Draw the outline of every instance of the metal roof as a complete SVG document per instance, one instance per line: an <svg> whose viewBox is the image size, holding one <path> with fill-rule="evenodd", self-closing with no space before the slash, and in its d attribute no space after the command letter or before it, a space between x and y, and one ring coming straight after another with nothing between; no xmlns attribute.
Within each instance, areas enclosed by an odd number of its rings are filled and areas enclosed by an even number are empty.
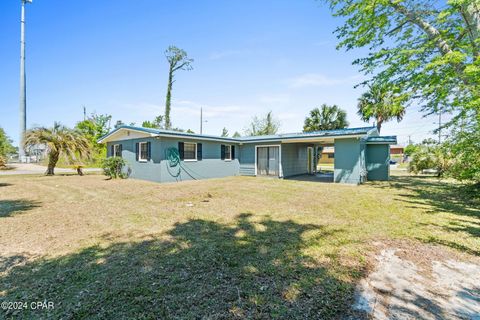
<svg viewBox="0 0 480 320"><path fill-rule="evenodd" d="M332 137L356 135L367 135L373 133L377 129L374 127L360 127L358 128L348 128L332 130L327 130L310 132L300 133L289 133L272 135L240 137L239 140L246 142L254 142L266 140L277 140L300 139L309 138Z"/></svg>
<svg viewBox="0 0 480 320"><path fill-rule="evenodd" d="M395 136L370 136L366 139L366 143L368 144L370 143L389 144L396 144L397 142L397 137Z"/></svg>
<svg viewBox="0 0 480 320"><path fill-rule="evenodd" d="M247 143L271 141L277 141L301 139L329 138L334 137L365 136L367 142L384 143L396 143L396 136L384 137L377 137L378 133L375 127L368 127L350 128L302 133L288 133L272 135L239 137L240 138L224 137L210 135L190 133L168 130L128 126L120 126L98 140L101 142L118 131L123 129L144 132L156 136L164 136L192 138L196 139L222 141L226 142Z"/></svg>

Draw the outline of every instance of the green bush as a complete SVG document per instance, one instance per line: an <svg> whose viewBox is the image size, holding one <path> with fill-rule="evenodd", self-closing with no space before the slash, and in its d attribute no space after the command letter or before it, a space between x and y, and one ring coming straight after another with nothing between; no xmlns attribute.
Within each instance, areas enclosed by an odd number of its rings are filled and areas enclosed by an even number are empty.
<svg viewBox="0 0 480 320"><path fill-rule="evenodd" d="M405 155L410 156L419 150L419 146L414 144L410 144L405 147L404 152Z"/></svg>
<svg viewBox="0 0 480 320"><path fill-rule="evenodd" d="M448 171L452 165L452 161L453 161L451 152L447 146L438 144L431 141L425 141L421 144L417 145L414 151L411 156L411 160L409 163L409 171L416 174L425 170L435 170L438 176L444 176Z"/></svg>
<svg viewBox="0 0 480 320"><path fill-rule="evenodd" d="M111 179L121 178L123 179L128 177L128 172L125 172L124 167L125 169L126 164L125 160L123 158L119 157L111 157L104 159L102 162L102 168L104 172L104 174L110 178Z"/></svg>
<svg viewBox="0 0 480 320"><path fill-rule="evenodd" d="M449 170L448 174L456 179L462 181L473 182L480 186L480 128L477 127L470 130L465 130L457 134L452 141L447 142L452 153L453 163Z"/></svg>

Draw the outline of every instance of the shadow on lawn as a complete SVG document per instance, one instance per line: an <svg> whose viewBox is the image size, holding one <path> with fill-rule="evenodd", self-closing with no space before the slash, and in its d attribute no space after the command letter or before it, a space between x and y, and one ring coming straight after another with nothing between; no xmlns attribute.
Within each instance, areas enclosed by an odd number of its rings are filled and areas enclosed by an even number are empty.
<svg viewBox="0 0 480 320"><path fill-rule="evenodd" d="M204 318L213 319L253 318L324 319L336 318L348 310L353 294L353 284L340 280L338 274L362 274L362 270L344 267L338 261L321 264L302 253L303 249L314 244L322 238L334 236L336 232L325 231L321 226L297 224L291 221L280 222L267 219L254 225L250 220L250 214L241 214L233 226L202 220L193 220L177 225L168 233L170 240L148 239L140 242L116 243L106 247L90 247L78 253L53 259L37 261L14 268L0 280L0 286L5 293L4 300L55 301L55 309L48 311L23 311L16 316L25 317L102 318L121 319L125 318L196 319ZM317 230L318 238L303 240L305 233L312 230Z"/></svg>
<svg viewBox="0 0 480 320"><path fill-rule="evenodd" d="M454 214L459 216L455 221L451 221L446 225L433 224L436 226L444 229L448 231L459 232L464 232L476 237L480 237L480 199L478 196L478 189L476 190L471 186L451 183L430 177L403 176L399 177L391 177L390 183L373 184L373 186L383 188L395 188L406 192L398 193L398 200L408 203L413 208L425 209L425 213L436 214L444 212ZM435 243L452 247L467 252L471 254L480 255L480 251L471 249L457 243L431 237L425 242Z"/></svg>
<svg viewBox="0 0 480 320"><path fill-rule="evenodd" d="M18 200L0 200L0 218L5 217L13 216L13 215L22 213L29 210L36 208L40 206L40 204L38 201L24 200L20 199Z"/></svg>
<svg viewBox="0 0 480 320"><path fill-rule="evenodd" d="M11 186L13 185L9 183L4 183L0 182L0 187L4 187Z"/></svg>

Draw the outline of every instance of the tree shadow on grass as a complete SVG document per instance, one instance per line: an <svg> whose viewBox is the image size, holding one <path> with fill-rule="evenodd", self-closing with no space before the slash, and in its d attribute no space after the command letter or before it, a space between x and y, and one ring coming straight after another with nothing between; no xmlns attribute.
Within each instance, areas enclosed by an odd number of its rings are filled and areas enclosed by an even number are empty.
<svg viewBox="0 0 480 320"><path fill-rule="evenodd" d="M5 217L9 217L14 215L23 213L29 210L39 207L40 203L37 201L19 199L17 200L0 200L0 218Z"/></svg>
<svg viewBox="0 0 480 320"><path fill-rule="evenodd" d="M13 185L10 183L4 183L0 182L0 187L5 187Z"/></svg>
<svg viewBox="0 0 480 320"><path fill-rule="evenodd" d="M273 318L292 319L336 319L349 308L353 294L353 283L341 279L350 271L361 275L362 270L349 270L338 263L326 262L320 263L301 251L323 238L334 237L337 231L327 231L317 225L304 225L289 221L275 221L268 219L253 224L249 214L241 214L234 225L227 225L205 220L193 220L176 225L168 234L169 240L154 238L139 242L117 243L104 247L94 246L77 253L57 258L39 260L14 268L0 280L0 286L4 292L3 300L15 301L19 299L29 301L47 300L55 302L55 309L46 311L23 310L16 317L108 319L229 319L242 318L269 319ZM310 231L318 234L314 239L304 240L305 233Z"/></svg>
<svg viewBox="0 0 480 320"><path fill-rule="evenodd" d="M398 193L398 200L407 203L411 208L424 209L426 213L434 214L443 213L451 213L459 216L454 221L450 221L447 225L434 225L447 231L467 233L474 237L480 236L480 198L472 186L452 183L429 177L424 177L402 176L400 177L392 177L389 183L372 184L373 186L381 188L395 188L406 192ZM452 247L471 254L480 255L480 251L467 248L460 244L435 238L430 236L426 241L430 243L435 243Z"/></svg>

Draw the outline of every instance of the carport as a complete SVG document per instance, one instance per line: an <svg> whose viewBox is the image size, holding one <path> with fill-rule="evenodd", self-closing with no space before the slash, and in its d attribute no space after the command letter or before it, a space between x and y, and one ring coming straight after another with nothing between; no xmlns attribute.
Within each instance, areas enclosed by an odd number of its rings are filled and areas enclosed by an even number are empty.
<svg viewBox="0 0 480 320"><path fill-rule="evenodd" d="M250 170L256 176L267 176L285 178L293 178L314 181L359 184L368 180L389 180L389 146L396 143L396 137L392 136L386 137L379 136L376 127L366 127L364 128L352 128L305 133L285 134L268 136L244 137L240 149L240 172ZM322 148L328 146L334 146L334 161L333 174L317 171L317 164ZM254 160L251 164L247 162L247 158ZM254 157L250 157L249 153L254 153Z"/></svg>

